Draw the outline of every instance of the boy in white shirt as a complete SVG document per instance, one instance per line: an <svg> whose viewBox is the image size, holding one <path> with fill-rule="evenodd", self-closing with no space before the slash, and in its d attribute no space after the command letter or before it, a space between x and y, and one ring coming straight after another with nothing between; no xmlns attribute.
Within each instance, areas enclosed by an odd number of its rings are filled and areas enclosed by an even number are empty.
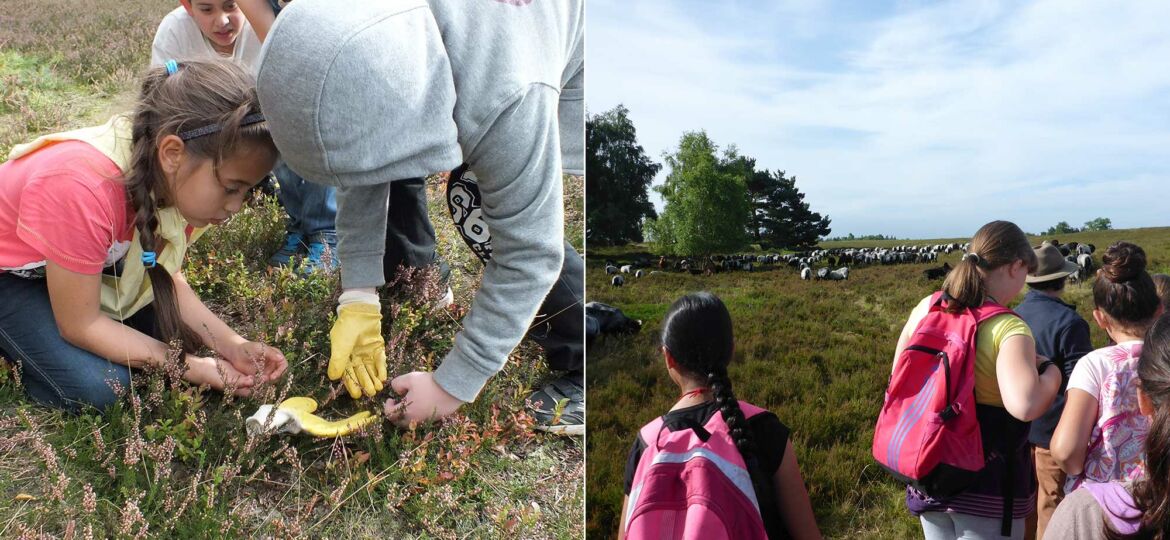
<svg viewBox="0 0 1170 540"><path fill-rule="evenodd" d="M151 66L162 66L168 59L193 60L208 58L223 58L228 59L254 73L257 65L261 44L234 0L180 0L181 5L164 17L157 30L152 47Z"/></svg>

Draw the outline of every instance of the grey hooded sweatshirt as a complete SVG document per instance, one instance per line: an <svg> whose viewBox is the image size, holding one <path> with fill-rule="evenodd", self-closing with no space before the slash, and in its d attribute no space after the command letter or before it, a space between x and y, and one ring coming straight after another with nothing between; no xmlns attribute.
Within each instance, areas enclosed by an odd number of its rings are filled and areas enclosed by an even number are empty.
<svg viewBox="0 0 1170 540"><path fill-rule="evenodd" d="M482 196L482 213L492 235L493 257L486 266L479 289L452 349L434 373L437 384L462 401L473 401L490 377L499 371L528 328L559 273L563 257L562 173L583 174L584 153L583 58L583 0L297 0L282 11L263 46L257 84L261 105L283 159L298 175L337 187L339 252L344 288L374 287L384 284L382 261L390 181L451 170L466 162L477 177Z"/></svg>

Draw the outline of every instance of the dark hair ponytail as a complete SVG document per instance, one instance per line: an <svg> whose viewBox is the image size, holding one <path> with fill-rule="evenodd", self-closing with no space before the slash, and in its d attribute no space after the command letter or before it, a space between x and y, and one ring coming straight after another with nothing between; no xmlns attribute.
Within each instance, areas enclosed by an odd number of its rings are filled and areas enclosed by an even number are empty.
<svg viewBox="0 0 1170 540"><path fill-rule="evenodd" d="M242 144L260 145L276 156L276 151L264 122L239 126L246 115L260 112L253 79L241 68L227 61L181 62L176 73L170 75L165 67L151 69L144 79L133 116L131 163L124 176L128 197L134 212L134 222L143 252L160 253L166 242L159 237L158 209L174 205L172 194L158 156L158 145L164 137L211 125L221 126L217 132L183 141L186 155L199 159L210 159L215 169ZM163 342L177 344L185 352L191 353L198 349L201 341L198 334L181 321L172 276L162 264L147 269L153 293L158 336ZM126 264L141 264L139 260Z"/></svg>
<svg viewBox="0 0 1170 540"><path fill-rule="evenodd" d="M734 349L734 338L730 314L721 300L712 293L704 291L683 296L674 302L665 316L662 332L662 344L676 361L680 370L694 377L705 377L713 397L730 429L733 441L750 468L758 470L754 442L745 417L740 407L727 371ZM752 479L758 493L771 493L767 488L761 490L759 474L752 473Z"/></svg>
<svg viewBox="0 0 1170 540"><path fill-rule="evenodd" d="M1142 511L1140 526L1134 534L1128 535L1120 534L1106 524L1105 537L1111 540L1135 540L1139 539L1162 540L1170 539L1170 315L1163 315L1154 322L1147 333L1137 368L1141 389L1152 402L1155 409L1144 443L1146 472L1144 479L1134 483L1133 496L1135 506Z"/></svg>
<svg viewBox="0 0 1170 540"><path fill-rule="evenodd" d="M1006 221L993 221L982 226L973 237L967 252L945 279L943 285L943 290L951 299L947 306L947 310L953 312L968 308L980 307L988 297L985 280L979 270L990 271L1021 259L1027 263L1030 271L1034 270L1037 264L1037 258L1023 231L1014 223ZM1004 302L1008 299L996 299Z"/></svg>

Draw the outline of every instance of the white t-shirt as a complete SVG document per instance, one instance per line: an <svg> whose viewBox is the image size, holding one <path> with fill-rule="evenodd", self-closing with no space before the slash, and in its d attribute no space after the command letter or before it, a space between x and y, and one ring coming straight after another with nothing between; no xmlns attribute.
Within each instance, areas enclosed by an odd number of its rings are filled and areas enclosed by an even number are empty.
<svg viewBox="0 0 1170 540"><path fill-rule="evenodd" d="M174 59L179 61L218 58L230 59L255 74L258 67L261 43L249 24L245 21L236 40L233 54L229 56L218 53L207 39L201 32L193 18L189 15L184 7L180 6L164 17L156 32L152 47L151 67L161 66L169 59Z"/></svg>
<svg viewBox="0 0 1170 540"><path fill-rule="evenodd" d="M1066 493L1070 493L1086 480L1097 482L1132 481L1144 477L1143 455L1145 438L1149 428L1149 419L1140 414L1136 392L1139 382L1136 369L1143 345L1142 341L1128 341L1090 352L1078 361L1068 382L1068 389L1079 389L1098 399L1098 418L1091 432L1083 472L1079 475L1070 475L1065 482Z"/></svg>

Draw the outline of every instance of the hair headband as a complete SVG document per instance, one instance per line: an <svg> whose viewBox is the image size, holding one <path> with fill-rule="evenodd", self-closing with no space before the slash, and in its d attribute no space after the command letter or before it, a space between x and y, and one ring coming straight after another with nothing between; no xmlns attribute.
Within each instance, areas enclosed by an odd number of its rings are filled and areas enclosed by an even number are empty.
<svg viewBox="0 0 1170 540"><path fill-rule="evenodd" d="M211 124L198 128L179 133L180 140L186 141L218 132L222 130L223 126L219 124ZM240 127L246 126L265 121L265 119L262 113L253 113L244 117L240 123Z"/></svg>
<svg viewBox="0 0 1170 540"><path fill-rule="evenodd" d="M968 253L963 256L963 260L969 260L978 266L983 266L984 261L977 253Z"/></svg>
<svg viewBox="0 0 1170 540"><path fill-rule="evenodd" d="M169 59L164 64L167 71L168 76L177 73L179 67L177 62L173 59Z"/></svg>

